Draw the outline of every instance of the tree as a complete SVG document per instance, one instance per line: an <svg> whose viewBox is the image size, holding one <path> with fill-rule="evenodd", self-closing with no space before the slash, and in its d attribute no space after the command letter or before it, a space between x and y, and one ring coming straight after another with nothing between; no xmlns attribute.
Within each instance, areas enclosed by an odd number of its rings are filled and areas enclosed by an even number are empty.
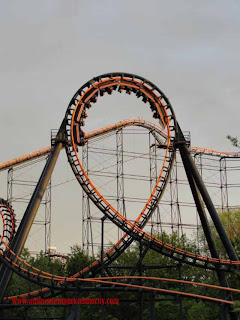
<svg viewBox="0 0 240 320"><path fill-rule="evenodd" d="M227 139L229 139L234 147L236 147L240 148L240 143L237 137L233 137L229 135L227 135Z"/></svg>
<svg viewBox="0 0 240 320"><path fill-rule="evenodd" d="M69 257L67 262L66 265L66 270L67 276L71 276L83 269L83 268L88 266L94 259L89 257L83 249L78 245L75 245L71 247L71 253L67 256Z"/></svg>

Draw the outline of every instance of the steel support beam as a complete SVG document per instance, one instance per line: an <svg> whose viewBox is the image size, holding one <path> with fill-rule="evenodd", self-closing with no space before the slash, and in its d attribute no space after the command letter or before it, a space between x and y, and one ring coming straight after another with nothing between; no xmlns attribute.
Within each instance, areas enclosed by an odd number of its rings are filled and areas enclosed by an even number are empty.
<svg viewBox="0 0 240 320"><path fill-rule="evenodd" d="M206 214L200 194L193 177L192 178L191 172L188 167L186 160L180 149L180 152L185 171L187 176L194 200L196 205L199 216L206 240L207 240L208 246L212 257L215 258L219 259L219 254L214 240L212 236L212 234ZM228 287L229 286L224 271L220 270L216 270L220 285L224 287ZM227 320L228 318L228 308L224 305L222 306L221 307L221 319L223 320ZM223 299L227 299L228 297L227 293L223 291L222 296ZM232 301L232 295L229 295L229 297ZM233 318L231 319L235 319L237 318Z"/></svg>
<svg viewBox="0 0 240 320"><path fill-rule="evenodd" d="M197 209L203 229L208 245L210 252L212 257L219 259L219 254L214 240L212 236L211 230L209 224L205 211L198 187L195 180L196 173L194 177L193 166L197 167L196 166L188 150L188 156L186 156L186 151L187 147L185 143L180 143L178 147L180 152L185 171L187 176L192 193ZM226 305L221 305L221 320L228 320L228 311L232 320L237 320L238 318L237 314L233 310L231 307L227 307ZM225 271L216 269L216 272L219 279L220 285L224 287L229 287L228 282L226 278ZM222 298L228 300L226 299L232 300L232 294L228 294L225 290L222 294ZM185 138L181 135L181 141ZM202 180L202 184L205 188L203 181ZM221 227L224 229L222 225L220 220ZM192 166L188 163L194 164ZM194 169L198 172L197 168ZM199 175L200 179L202 177Z"/></svg>
<svg viewBox="0 0 240 320"><path fill-rule="evenodd" d="M102 278L104 275L104 271L105 267L104 262L104 221L108 218L105 216L104 215L101 219L101 274Z"/></svg>
<svg viewBox="0 0 240 320"><path fill-rule="evenodd" d="M155 137L152 133L153 132L149 132L149 153L150 177L150 192L151 194L156 184L158 177L157 155L157 141ZM158 204L156 208L154 215L151 215L150 224L151 222L151 235L152 235L157 232L158 237L162 236L163 232L161 218L160 209ZM153 229L156 224L156 230Z"/></svg>
<svg viewBox="0 0 240 320"><path fill-rule="evenodd" d="M208 244L209 249L211 253L211 256L215 258L219 258L218 250L217 249L216 245L212 236L212 234L206 214L200 195L199 191L197 187L193 177L187 163L187 159L185 159L184 154L183 154L181 149L180 148L180 152L185 171L187 176L191 191L196 205L199 216L204 233L206 239Z"/></svg>
<svg viewBox="0 0 240 320"><path fill-rule="evenodd" d="M19 226L16 234L14 238L10 247L12 251L16 252L16 255L20 255L33 223L35 217L50 179L60 152L64 145L63 138L64 134L63 132L64 124L64 120L56 138L56 142L52 149L48 159L39 180L29 203ZM3 298L12 275L12 271L3 265L0 271L0 302ZM11 254L8 255L11 257Z"/></svg>
<svg viewBox="0 0 240 320"><path fill-rule="evenodd" d="M149 319L151 320L155 320L155 293L151 293L150 292L149 297L150 310Z"/></svg>
<svg viewBox="0 0 240 320"><path fill-rule="evenodd" d="M180 140L177 144L182 157L185 159L185 162L191 173L197 186L199 191L206 206L214 224L216 229L228 255L231 260L235 261L239 260L235 250L222 224L218 214L216 210L208 192L195 164L186 144L184 137L181 130L178 125L179 132L178 132Z"/></svg>
<svg viewBox="0 0 240 320"><path fill-rule="evenodd" d="M227 171L227 166L226 157L221 157L220 162L220 175L221 187L220 185L221 191L222 208L222 212L227 211L229 211L228 191Z"/></svg>
<svg viewBox="0 0 240 320"><path fill-rule="evenodd" d="M90 200L88 196L84 190L82 188L82 245L84 250L86 250L87 254L92 256L93 258L94 254L94 244L92 226L92 220L91 209ZM82 146L82 163L86 173L89 174L89 144L87 140L84 146Z"/></svg>
<svg viewBox="0 0 240 320"><path fill-rule="evenodd" d="M126 216L126 209L124 193L124 174L123 165L124 161L123 140L123 130L121 129L116 131L116 154L117 174L117 209L125 218ZM118 240L122 237L123 233L118 227Z"/></svg>

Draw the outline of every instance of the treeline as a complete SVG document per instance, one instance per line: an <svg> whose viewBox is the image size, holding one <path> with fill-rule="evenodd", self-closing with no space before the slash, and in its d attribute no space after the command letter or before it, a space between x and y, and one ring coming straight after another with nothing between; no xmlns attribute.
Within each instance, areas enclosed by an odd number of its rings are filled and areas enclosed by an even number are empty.
<svg viewBox="0 0 240 320"><path fill-rule="evenodd" d="M104 298L119 298L119 305L108 305L104 307L100 305L81 305L79 309L80 313L80 319L105 319L109 320L122 319L127 319L136 320L140 319L140 310L143 310L143 319L149 319L151 310L151 301L155 298L155 319L168 320L179 319L200 320L221 319L221 309L218 304L192 299L182 298L179 296L157 294L153 295L146 292L130 292L126 290L122 292L110 292L104 293ZM190 266L185 264L181 264L156 252L149 250L138 267L135 275L151 276L164 278L179 279L211 284L219 284L216 272ZM36 257L31 256L29 252L26 248L22 251L22 256L27 262L36 267L47 272L66 277L72 275L90 264L94 259L86 254L79 246L76 245L71 248L71 252L68 258L64 264L59 260L53 261L42 252ZM50 306L38 306L27 309L22 307L13 308L5 310L4 316L9 319L48 319L67 319L71 312L71 306L62 306L58 307ZM109 268L109 274L115 276L130 275L132 270L130 267L134 267L139 258L139 253L141 249L137 243L124 252ZM202 232L198 237L198 242L188 239L185 235L179 238L176 233L169 235L165 233L161 234L161 239L185 250L200 253L207 252L207 247ZM221 219L238 254L240 253L240 212L238 211L228 212L221 214ZM154 286L165 289L181 291L222 298L219 290L207 289L200 287L163 282L144 281L144 286ZM14 274L7 291L7 297L34 290L39 289L39 286L28 281ZM101 292L82 292L76 296L72 293L65 292L61 297L71 298L76 297L82 298L87 297L94 298L101 297ZM237 271L234 273L228 273L227 276L230 287L239 288L239 275ZM226 258L226 254L218 238L214 227L211 225L212 230L221 256ZM240 300L240 295L234 294L235 309L238 313L238 300ZM140 279L130 283L141 284Z"/></svg>

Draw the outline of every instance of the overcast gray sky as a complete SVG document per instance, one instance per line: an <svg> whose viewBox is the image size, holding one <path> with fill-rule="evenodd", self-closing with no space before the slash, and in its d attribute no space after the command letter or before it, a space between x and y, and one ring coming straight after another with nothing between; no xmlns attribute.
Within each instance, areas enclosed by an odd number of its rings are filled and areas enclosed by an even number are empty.
<svg viewBox="0 0 240 320"><path fill-rule="evenodd" d="M240 50L240 3L236 0L221 1L149 0L116 1L112 0L78 1L69 0L65 1L54 0L44 1L2 1L0 3L0 59L1 147L0 162L4 161L49 145L50 141L50 129L59 127L70 99L81 85L96 75L108 72L119 71L134 73L147 78L157 85L170 99L182 129L191 131L193 145L227 151L233 150L226 138L227 134L239 136L240 66L239 62ZM127 119L128 113L122 115L122 110L119 104L112 116L108 115L108 121Z"/></svg>

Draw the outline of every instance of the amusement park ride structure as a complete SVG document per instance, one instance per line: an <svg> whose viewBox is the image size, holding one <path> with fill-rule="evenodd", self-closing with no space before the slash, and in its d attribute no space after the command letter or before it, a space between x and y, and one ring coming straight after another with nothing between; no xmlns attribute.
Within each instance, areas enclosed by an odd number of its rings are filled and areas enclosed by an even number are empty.
<svg viewBox="0 0 240 320"><path fill-rule="evenodd" d="M41 285L42 289L27 293L20 294L18 298L39 296L44 297L55 296L67 291L76 293L96 291L107 291L111 292L128 290L137 292L142 291L210 301L221 304L221 319L237 319L237 315L233 308L233 300L232 293L240 293L239 289L229 288L225 272L236 272L240 264L237 254L223 226L208 190L202 176L205 160L215 159L215 169L219 171L220 184L214 187L220 188L221 200L218 209L229 210L227 172L227 160L234 161L240 158L239 153L230 153L192 147L190 145L189 136L183 133L170 103L162 91L149 81L136 75L124 73L110 73L93 78L82 86L76 93L71 100L61 125L56 135L52 137L52 146L22 157L0 164L0 171L8 169L9 174L8 185L8 201L1 200L0 209L3 222L0 257L2 264L0 272L0 299L3 307L11 303L12 297L6 297L5 293L13 272L29 281ZM82 236L83 248L90 254L95 255L97 247L101 246L101 256L87 267L68 278L48 273L30 265L19 257L26 241L40 205L44 203L46 208L45 221L45 252L50 245L50 231L51 213L49 208L51 184L51 176L60 152L64 147L69 163L77 180L83 189L82 209ZM155 123L140 119L125 120L88 133L83 130L88 110L105 94L111 94L116 91L135 95L150 107ZM128 178L123 169L124 159L123 137L127 130L134 127L144 131L149 140L149 150L148 157L150 170L148 177L151 192L148 199L128 199L123 181ZM135 276L136 272L148 250L153 250L158 253L183 264L215 271L218 277L220 286L181 280L149 277ZM104 151L96 149L95 141L112 134L116 136L117 199L105 196L90 179L97 172L92 170L88 158L92 148L95 153ZM14 168L42 157L47 157L46 163L18 227L15 232L15 215L12 208L13 203L11 194ZM188 228L202 228L211 256L187 251L165 242L161 237L162 230L169 227L180 235L183 225ZM141 248L138 261L128 276L112 277L108 271L109 266L136 240ZM192 294L187 292L163 289L155 286L144 286L145 279L160 282L179 283L218 289L222 298ZM181 183L187 183L190 188L193 199L191 206L195 206L198 216L196 225L181 222L181 212L187 205L178 200ZM116 243L106 249L104 242L105 223L112 223L118 228L118 238ZM141 203L146 202L135 220L129 219L126 212L126 205L129 200ZM210 228L208 216L210 217L229 259L221 259ZM161 205L171 205L171 221L163 221ZM100 241L95 239L92 231L94 222L100 225ZM92 214L92 204L103 214L97 217ZM154 299L151 299L151 309L150 318L154 319ZM181 170L185 175L186 179L182 181L180 175ZM141 278L141 284L133 282ZM170 198L163 200L168 192ZM80 160L79 150L83 152ZM110 174L105 171L102 176ZM158 167L160 159L162 166ZM115 199L116 206L112 206Z"/></svg>

